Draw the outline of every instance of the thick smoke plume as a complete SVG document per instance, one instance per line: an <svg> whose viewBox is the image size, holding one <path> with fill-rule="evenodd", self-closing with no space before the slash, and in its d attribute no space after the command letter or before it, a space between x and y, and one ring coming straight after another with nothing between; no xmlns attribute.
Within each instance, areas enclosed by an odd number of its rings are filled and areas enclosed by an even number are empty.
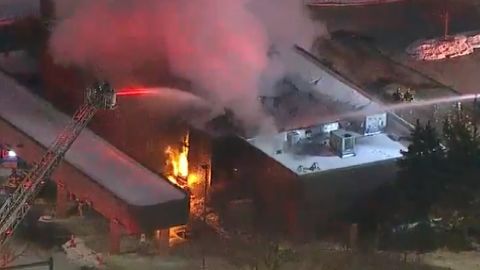
<svg viewBox="0 0 480 270"><path fill-rule="evenodd" d="M265 125L268 119L263 113L258 101L259 92L269 91L275 81L285 70L281 57L268 57L274 55L280 55L295 43L310 43L319 30L323 31L323 27L312 22L304 11L301 0L94 0L56 0L56 11L59 21L51 37L50 49L57 63L68 66L80 67L94 72L97 76L111 81L118 86L150 83L163 76L174 76L191 82L189 89L181 89L191 92L207 101L215 111L225 107L233 110L238 118L249 127Z"/></svg>

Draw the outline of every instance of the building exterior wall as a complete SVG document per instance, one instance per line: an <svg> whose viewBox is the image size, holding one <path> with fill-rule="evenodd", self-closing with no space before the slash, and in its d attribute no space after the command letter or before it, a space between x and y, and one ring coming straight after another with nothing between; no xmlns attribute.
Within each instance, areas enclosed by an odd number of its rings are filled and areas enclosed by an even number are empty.
<svg viewBox="0 0 480 270"><path fill-rule="evenodd" d="M212 165L212 181L215 192L214 199L221 201L220 205L226 205L226 201L244 198L252 198L255 206L257 227L263 228L270 231L283 232L296 236L301 231L296 209L300 207L302 198L302 187L295 174L285 167L254 147L244 140L238 137L224 137L215 140L213 148Z"/></svg>
<svg viewBox="0 0 480 270"><path fill-rule="evenodd" d="M51 177L56 182L64 185L66 190L74 194L78 199L92 201L92 207L108 219L117 219L127 231L129 233L135 233L162 228L167 228L176 225L185 224L188 216L188 201L175 201L164 204L141 207L132 206L116 197L110 192L102 187L83 173L64 160ZM33 162L40 159L46 149L34 140L18 130L6 121L0 118L0 142L14 146L17 154L28 162ZM19 145L23 147L15 147Z"/></svg>
<svg viewBox="0 0 480 270"><path fill-rule="evenodd" d="M320 227L328 225L329 221L334 221L336 216L349 208L359 199L383 184L394 180L398 171L396 159L378 162L344 169L340 169L306 175L300 177L241 138L223 138L215 140L212 161L212 176L213 188L217 193L215 199L220 196L223 202L241 198L253 198L257 214L256 220L262 226L270 226L279 231L285 231L300 237L314 233Z"/></svg>
<svg viewBox="0 0 480 270"><path fill-rule="evenodd" d="M349 209L353 204L358 199L384 184L395 180L398 171L397 160L393 159L344 169L334 170L307 175L300 178L303 186L305 196L304 201L303 215L305 218L305 224L309 224L310 228L306 229L313 231L325 225L334 217Z"/></svg>
<svg viewBox="0 0 480 270"><path fill-rule="evenodd" d="M208 191L211 181L211 168L212 166L211 161L212 147L211 142L210 135L202 131L197 129L191 128L189 134L189 151L188 155L189 167L189 174L197 178L196 184L190 187L194 195L198 197L204 197L205 189L205 185L206 183L207 197L208 199Z"/></svg>

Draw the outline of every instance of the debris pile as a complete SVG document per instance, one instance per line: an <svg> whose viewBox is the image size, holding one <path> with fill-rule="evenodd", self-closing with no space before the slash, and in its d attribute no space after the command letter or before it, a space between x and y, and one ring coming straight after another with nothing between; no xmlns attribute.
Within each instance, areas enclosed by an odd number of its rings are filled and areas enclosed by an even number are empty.
<svg viewBox="0 0 480 270"><path fill-rule="evenodd" d="M62 245L63 250L65 251L68 259L77 264L83 267L88 267L97 269L104 267L103 260L103 256L99 253L97 253L86 246L83 240L72 236L71 239Z"/></svg>
<svg viewBox="0 0 480 270"><path fill-rule="evenodd" d="M418 60L431 61L458 57L471 54L475 51L473 50L480 48L480 34L479 34L469 36L465 35L459 35L448 37L449 38L422 40L416 42L407 48L407 54Z"/></svg>

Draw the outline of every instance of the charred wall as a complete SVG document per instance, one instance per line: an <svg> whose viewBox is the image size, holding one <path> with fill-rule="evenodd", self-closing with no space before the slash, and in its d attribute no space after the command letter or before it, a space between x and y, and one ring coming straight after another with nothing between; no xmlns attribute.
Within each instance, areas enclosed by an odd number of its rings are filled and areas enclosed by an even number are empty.
<svg viewBox="0 0 480 270"><path fill-rule="evenodd" d="M189 132L189 151L188 155L189 169L189 174L199 179L196 183L189 187L194 196L200 197L204 197L205 193L205 185L207 185L207 191L211 182L211 174L212 166L211 161L212 151L211 136L207 133L199 129L191 128Z"/></svg>
<svg viewBox="0 0 480 270"><path fill-rule="evenodd" d="M189 143L189 154L188 158L189 162L189 170L193 173L200 175L204 172L203 166L211 167L211 156L212 152L211 137L209 134L201 130L193 128L190 128L189 133L190 138Z"/></svg>
<svg viewBox="0 0 480 270"><path fill-rule="evenodd" d="M253 198L256 213L255 217L257 228L270 231L283 232L295 236L300 232L298 210L301 205L303 191L300 182L295 174L262 152L252 146L242 138L232 136L216 138L213 145L212 168L213 202L220 206L226 206L228 201L236 199Z"/></svg>

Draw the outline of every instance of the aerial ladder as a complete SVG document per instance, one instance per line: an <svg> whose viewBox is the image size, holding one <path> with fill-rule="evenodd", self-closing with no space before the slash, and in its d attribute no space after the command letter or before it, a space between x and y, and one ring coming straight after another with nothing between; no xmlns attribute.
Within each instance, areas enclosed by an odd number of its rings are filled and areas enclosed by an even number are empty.
<svg viewBox="0 0 480 270"><path fill-rule="evenodd" d="M86 89L84 104L76 111L69 123L57 137L42 157L25 175L15 190L6 200L2 205L0 209L0 248L11 238L16 228L23 220L32 206L37 196L46 182L63 159L67 151L98 110L110 110L116 108L116 94L114 89L106 82L97 82Z"/></svg>

